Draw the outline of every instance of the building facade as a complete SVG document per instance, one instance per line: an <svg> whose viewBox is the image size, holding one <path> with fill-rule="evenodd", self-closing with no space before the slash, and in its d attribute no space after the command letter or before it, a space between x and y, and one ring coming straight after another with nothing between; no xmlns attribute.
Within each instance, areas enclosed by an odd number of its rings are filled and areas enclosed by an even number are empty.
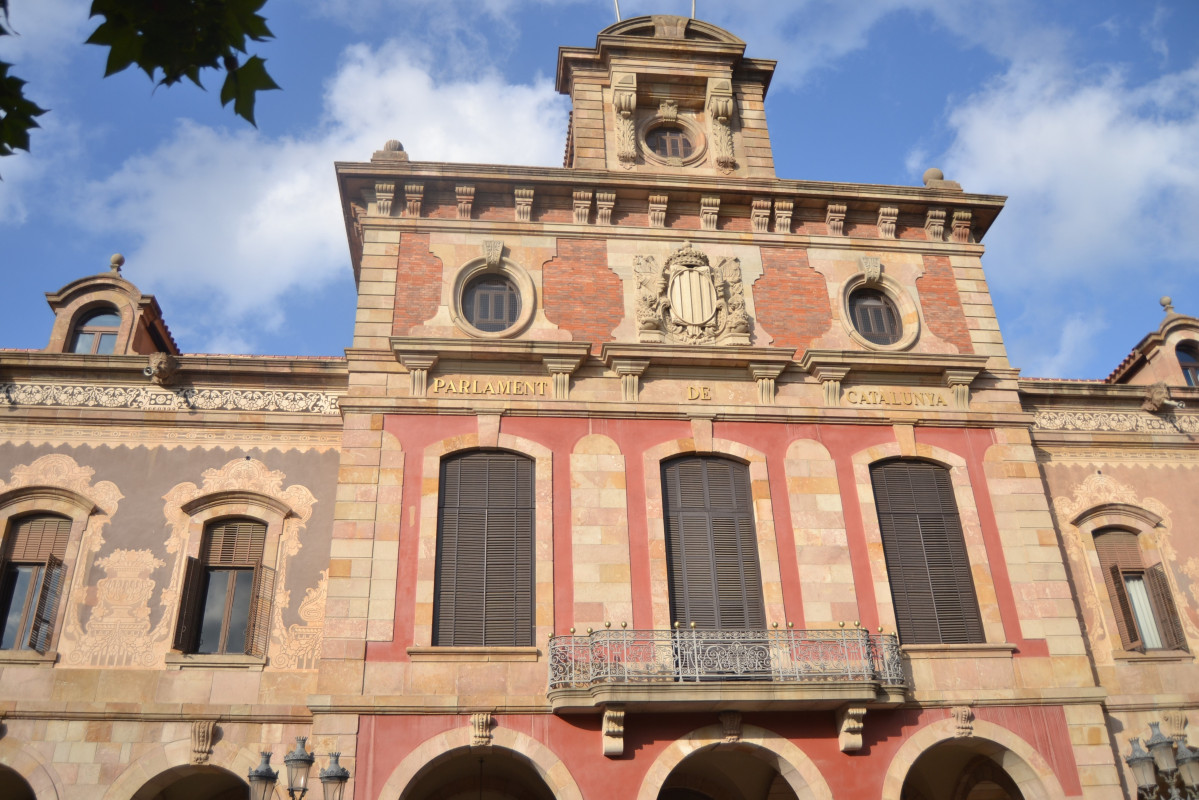
<svg viewBox="0 0 1199 800"><path fill-rule="evenodd" d="M112 268L47 295L56 319L45 351L0 351L0 607L0 795L21 799L181 800L241 797L262 750L281 758L303 736L321 768L340 752L354 800L538 798L672 800L965 800L1135 797L1138 779L1124 760L1156 731L1155 754L1186 757L1187 718L1199 704L1199 547L1186 536L1199 425L1199 320L1172 312L1105 381L1026 380L1008 362L981 265L982 243L1005 198L970 193L932 169L920 187L819 183L776 178L763 104L775 62L746 57L742 40L701 20L640 16L601 31L594 47L560 49L557 85L573 106L562 169L418 162L393 140L366 161L336 165L358 296L354 338L344 358L181 355L156 303Z"/></svg>

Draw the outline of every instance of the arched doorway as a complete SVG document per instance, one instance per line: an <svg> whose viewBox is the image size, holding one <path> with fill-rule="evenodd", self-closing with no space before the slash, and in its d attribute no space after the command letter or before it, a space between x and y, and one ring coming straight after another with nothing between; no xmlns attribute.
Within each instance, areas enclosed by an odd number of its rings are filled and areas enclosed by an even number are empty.
<svg viewBox="0 0 1199 800"><path fill-rule="evenodd" d="M184 765L167 770L157 775L140 788L130 800L249 800L249 785L244 778L222 768L211 766Z"/></svg>
<svg viewBox="0 0 1199 800"><path fill-rule="evenodd" d="M780 772L777 755L759 748L735 745L718 745L691 755L678 764L663 784L657 800L796 800L796 795Z"/></svg>
<svg viewBox="0 0 1199 800"><path fill-rule="evenodd" d="M6 800L36 800L35 794L27 781L18 773L10 768L0 765L0 796Z"/></svg>
<svg viewBox="0 0 1199 800"><path fill-rule="evenodd" d="M484 753L460 750L425 767L415 778L401 796L401 800L554 800L554 794L526 758L505 749L493 748Z"/></svg>
<svg viewBox="0 0 1199 800"><path fill-rule="evenodd" d="M920 756L913 765L904 783L900 800L1025 800L1014 779L994 759L980 752L971 742L945 742L932 748Z"/></svg>

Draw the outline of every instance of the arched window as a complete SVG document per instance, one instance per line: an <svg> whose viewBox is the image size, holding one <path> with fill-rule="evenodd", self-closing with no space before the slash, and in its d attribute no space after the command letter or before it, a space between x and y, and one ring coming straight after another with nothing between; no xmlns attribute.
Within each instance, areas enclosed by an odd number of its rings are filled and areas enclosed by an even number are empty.
<svg viewBox="0 0 1199 800"><path fill-rule="evenodd" d="M871 476L900 641L907 644L938 643L982 643L984 638L979 609L961 524L948 469L928 462L897 460L871 466Z"/></svg>
<svg viewBox="0 0 1199 800"><path fill-rule="evenodd" d="M176 632L175 647L184 653L266 655L275 571L262 563L267 526L258 520L243 518L226 518L208 524L205 528L198 558L188 558L181 599L179 624Z"/></svg>
<svg viewBox="0 0 1199 800"><path fill-rule="evenodd" d="M1161 564L1146 568L1143 564L1137 533L1117 528L1103 528L1094 533L1095 546L1124 648L1131 650L1186 650L1187 646L1170 587Z"/></svg>
<svg viewBox="0 0 1199 800"><path fill-rule="evenodd" d="M534 634L534 463L518 454L498 451L484 451L444 458L441 465L438 517L433 646L532 646Z"/></svg>
<svg viewBox="0 0 1199 800"><path fill-rule="evenodd" d="M95 354L113 354L121 319L115 308L106 306L84 315L76 324L69 349L70 353Z"/></svg>
<svg viewBox="0 0 1199 800"><path fill-rule="evenodd" d="M3 558L0 575L0 650L29 649L44 653L49 645L65 575L63 562L72 524L70 519L55 515L37 514L13 520L3 540Z"/></svg>
<svg viewBox="0 0 1199 800"><path fill-rule="evenodd" d="M1184 376L1187 386L1199 386L1199 359L1194 348L1185 344L1176 348L1176 355Z"/></svg>
<svg viewBox="0 0 1199 800"><path fill-rule="evenodd" d="M669 596L672 619L688 626L692 623L702 629L765 629L765 612L748 470L744 464L720 457L687 456L663 463L662 472Z"/></svg>

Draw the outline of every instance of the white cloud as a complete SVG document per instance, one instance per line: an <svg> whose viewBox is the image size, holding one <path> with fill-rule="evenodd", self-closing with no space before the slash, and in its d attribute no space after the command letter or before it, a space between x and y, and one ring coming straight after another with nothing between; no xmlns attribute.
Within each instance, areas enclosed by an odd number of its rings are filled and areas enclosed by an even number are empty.
<svg viewBox="0 0 1199 800"><path fill-rule="evenodd" d="M1060 317L1053 319L1045 319L1043 324L1033 330L1046 331L1061 330L1057 342L1046 341L1044 336L1037 335L1035 349L1029 361L1020 364L1026 375L1051 377L1066 376L1079 376L1079 367L1088 363L1096 356L1098 336L1108 326L1099 318L1074 315L1062 321ZM1032 342L1018 338L1012 343L1021 348L1034 346ZM1053 350L1045 350L1045 345L1050 345ZM1024 326L1017 326L1018 331Z"/></svg>
<svg viewBox="0 0 1199 800"><path fill-rule="evenodd" d="M136 281L177 297L202 298L188 306L172 305L171 322L193 349L251 349L255 333L274 329L283 321L277 300L291 289L313 290L348 270L345 234L330 163L336 160L365 160L389 138L400 138L416 160L559 164L565 136L566 108L547 81L512 85L491 73L472 81L438 82L397 43L373 50L361 45L350 48L326 89L322 123L308 136L269 138L255 131L216 129L183 120L170 139L147 154L130 158L111 175L85 187L82 220L93 229L123 232L139 243L128 255L127 273Z"/></svg>

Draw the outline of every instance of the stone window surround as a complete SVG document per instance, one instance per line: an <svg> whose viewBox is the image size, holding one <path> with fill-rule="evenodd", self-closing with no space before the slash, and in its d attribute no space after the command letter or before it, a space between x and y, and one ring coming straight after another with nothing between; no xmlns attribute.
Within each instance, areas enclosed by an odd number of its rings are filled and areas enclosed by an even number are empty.
<svg viewBox="0 0 1199 800"><path fill-rule="evenodd" d="M704 163L707 156L707 139L700 125L688 116L686 112L680 111L676 118L669 119L656 112L641 119L637 122L636 135L640 152L646 162L658 166L689 166ZM682 129L691 140L692 152L689 157L678 159L662 158L648 146L647 139L649 133L656 128L673 124Z"/></svg>
<svg viewBox="0 0 1199 800"><path fill-rule="evenodd" d="M68 353L79 322L93 312L105 307L112 309L120 318L113 355L125 354L132 338L136 315L136 309L131 305L129 297L124 293L110 289L85 293L58 312L53 327L51 341L57 343L55 352Z"/></svg>
<svg viewBox="0 0 1199 800"><path fill-rule="evenodd" d="M918 339L921 329L921 319L919 309L910 292L901 284L893 278L885 274L879 276L877 280L868 283L866 274L859 272L845 281L840 292L840 317L843 328L853 341L868 350L890 352L903 351L912 347ZM879 344L871 341L861 334L854 325L850 310L850 295L859 288L872 288L882 292L894 303L899 315L902 331L899 340L891 344Z"/></svg>
<svg viewBox="0 0 1199 800"><path fill-rule="evenodd" d="M537 292L532 277L521 265L505 257L501 257L497 264L491 265L484 255L470 260L458 268L451 285L451 293L449 307L451 319L458 328L473 338L490 339L512 338L523 332L533 320L537 306ZM490 332L480 330L468 321L464 312L462 302L466 286L472 279L486 274L499 274L511 280L521 297L521 311L515 323L504 331Z"/></svg>

